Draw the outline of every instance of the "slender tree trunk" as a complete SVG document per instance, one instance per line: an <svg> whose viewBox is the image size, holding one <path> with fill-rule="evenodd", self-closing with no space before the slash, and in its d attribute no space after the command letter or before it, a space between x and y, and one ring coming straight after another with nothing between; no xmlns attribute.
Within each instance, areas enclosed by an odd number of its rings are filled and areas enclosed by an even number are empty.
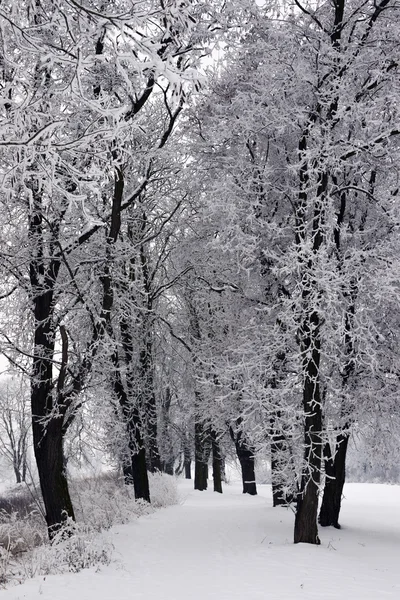
<svg viewBox="0 0 400 600"><path fill-rule="evenodd" d="M146 452L142 435L143 425L139 410L126 391L121 378L118 355L115 350L112 359L115 368L114 373L114 392L120 404L124 418L127 433L128 441L129 458L123 466L124 479L126 484L134 486L135 498L144 500L150 503L150 494L146 460ZM127 343L126 337L123 344Z"/></svg>
<svg viewBox="0 0 400 600"><path fill-rule="evenodd" d="M175 457L170 428L170 419L169 415L171 403L171 392L168 385L165 390L165 393L162 399L161 408L161 434L163 454L162 469L166 474L173 475L174 471ZM183 465L179 465L180 473L183 469Z"/></svg>
<svg viewBox="0 0 400 600"><path fill-rule="evenodd" d="M21 483L22 479L20 471L18 468L14 467L14 471L17 485L18 484Z"/></svg>
<svg viewBox="0 0 400 600"><path fill-rule="evenodd" d="M283 436L276 436L272 439L271 446L271 471L272 489L273 507L285 505L288 503L286 497L283 487L282 472L282 457L284 440Z"/></svg>
<svg viewBox="0 0 400 600"><path fill-rule="evenodd" d="M154 392L151 392L147 398L146 407L146 414L148 455L149 469L152 473L162 470L161 458L158 446L158 434L157 413L156 400Z"/></svg>
<svg viewBox="0 0 400 600"><path fill-rule="evenodd" d="M348 434L342 434L337 437L336 444L336 452L333 459L329 443L324 446L325 466L325 472L326 476L322 503L319 515L319 522L321 526L332 526L340 530L339 518L343 489L345 481L345 464L349 438Z"/></svg>
<svg viewBox="0 0 400 600"><path fill-rule="evenodd" d="M209 449L202 423L196 420L195 425L195 468L194 489L196 490L203 491L207 489L208 483L208 467Z"/></svg>
<svg viewBox="0 0 400 600"><path fill-rule="evenodd" d="M150 339L151 333L149 330L150 324L148 324L146 318L143 328L145 337L144 341L145 345L144 349L140 353L140 375L143 388L142 393L146 427L146 444L148 452L148 464L150 472L161 471L161 459L158 446L158 432L157 409L156 398L154 388L153 354L152 343Z"/></svg>
<svg viewBox="0 0 400 600"><path fill-rule="evenodd" d="M221 456L220 445L217 439L216 432L211 430L211 442L212 450L213 472L213 476L214 492L223 493L222 486L222 460Z"/></svg>
<svg viewBox="0 0 400 600"><path fill-rule="evenodd" d="M184 451L184 462L185 478L187 479L191 479L191 452L189 442L186 438L184 444L183 453Z"/></svg>
<svg viewBox="0 0 400 600"><path fill-rule="evenodd" d="M295 474L292 470L289 462L290 458L288 445L286 437L278 428L278 423L281 415L278 412L271 420L271 427L270 431L271 443L271 473L272 487L273 507L286 505L294 501L293 494L287 492L289 472L293 477L293 486L295 479Z"/></svg>

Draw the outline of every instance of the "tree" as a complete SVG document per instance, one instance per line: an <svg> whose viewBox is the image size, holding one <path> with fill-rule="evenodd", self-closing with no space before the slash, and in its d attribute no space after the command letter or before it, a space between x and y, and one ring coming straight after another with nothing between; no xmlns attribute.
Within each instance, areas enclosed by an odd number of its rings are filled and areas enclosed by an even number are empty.
<svg viewBox="0 0 400 600"><path fill-rule="evenodd" d="M63 439L79 404L79 396L101 352L111 361L115 394L122 406L128 429L134 430L135 448L132 452L132 461L142 456L138 413L127 404L122 388L119 359L111 319L114 297L113 269L122 216L138 201L153 175L153 158L165 145L180 111L185 87L193 82L193 70L210 22L202 22L203 4L181 4L178 12L174 2L168 5L150 0L145 7L117 0L104 8L101 3L88 4L39 0L35 4L6 2L2 6L2 64L3 72L2 103L7 125L2 130L1 146L9 153L2 156L3 200L9 219L5 236L11 251L2 253L2 267L5 275L3 299L15 293L32 307L30 318L32 335L30 341L4 334L7 347L32 355L31 393L33 440L50 535L69 517L74 515L63 464ZM163 90L163 118L155 135L136 146L136 136L145 126L144 120L151 114L151 100L159 89ZM91 255L99 255L103 264L100 273Z"/></svg>
<svg viewBox="0 0 400 600"><path fill-rule="evenodd" d="M3 376L0 385L0 452L12 466L17 483L26 482L28 463L28 451L30 444L30 414L28 406L29 402L29 396L27 383L24 379L11 376Z"/></svg>
<svg viewBox="0 0 400 600"><path fill-rule="evenodd" d="M318 497L322 468L322 450L333 426L337 436L336 461L345 449L350 429L357 419L355 389L349 384L356 379L356 371L376 378L376 349L371 332L376 326L378 315L367 308L372 298L360 293L373 273L382 281L389 272L371 245L363 242L366 224L378 237L382 227L391 232L396 226L397 169L391 154L397 151L397 111L393 85L398 66L395 57L396 24L384 18L396 8L390 1L371 6L353 2L316 7L300 4L277 25L270 23L267 9L249 34L245 45L234 58L195 117L199 123L198 152L211 173L207 175L208 194L222 215L211 208L219 245L226 252L234 239L239 267L252 276L252 298L264 315L263 385L264 429L266 439L273 431L273 446L278 435L287 436L298 446L292 463L297 466L298 480L295 542L318 543L317 520ZM243 336L243 351L254 357L262 349ZM365 218L362 206L373 199L376 208ZM339 489L345 479L338 471L336 480ZM247 413L261 402L256 395ZM391 173L385 184L382 172ZM269 425L278 418L278 429ZM338 388L341 408L337 411Z"/></svg>

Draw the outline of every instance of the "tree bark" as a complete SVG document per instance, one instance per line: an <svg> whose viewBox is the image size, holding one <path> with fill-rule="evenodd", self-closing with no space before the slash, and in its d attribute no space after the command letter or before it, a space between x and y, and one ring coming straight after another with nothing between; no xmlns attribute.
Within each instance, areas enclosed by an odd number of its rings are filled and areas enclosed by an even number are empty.
<svg viewBox="0 0 400 600"><path fill-rule="evenodd" d="M214 492L223 493L222 486L222 460L221 456L220 445L217 439L216 431L211 431L211 442L212 450L213 472L213 476Z"/></svg>
<svg viewBox="0 0 400 600"><path fill-rule="evenodd" d="M55 334L53 322L54 310L54 291L60 267L60 261L55 259L49 261L44 258L44 242L42 208L42 198L36 183L33 187L33 207L29 223L29 237L32 243L32 257L29 267L29 271L34 321L34 342L31 384L31 402L33 445L45 510L49 536L51 539L68 518L75 518L64 469L63 446L65 405L61 403L61 369L56 393L53 378L53 365L55 342Z"/></svg>
<svg viewBox="0 0 400 600"><path fill-rule="evenodd" d="M231 436L234 442L238 458L241 466L241 470L243 487L243 493L246 493L250 495L257 495L256 479L255 474L255 468L254 451L249 447L244 438L243 434L240 430L235 433L230 429Z"/></svg>
<svg viewBox="0 0 400 600"><path fill-rule="evenodd" d="M190 480L191 478L191 460L189 459L190 460L185 460L184 464L185 472L185 478Z"/></svg>
<svg viewBox="0 0 400 600"><path fill-rule="evenodd" d="M126 428L128 440L128 459L123 466L124 479L126 484L134 486L135 498L144 500L150 503L150 494L146 460L146 452L142 435L143 425L139 410L124 388L120 373L118 355L115 350L112 359L115 368L114 373L114 391L122 410ZM125 336L124 343L124 347L129 342Z"/></svg>
<svg viewBox="0 0 400 600"><path fill-rule="evenodd" d="M305 379L303 392L304 424L304 446L305 450L303 470L299 492L297 496L297 508L295 520L294 537L294 543L302 543L320 544L317 525L318 499L321 467L322 443L321 437L322 425L322 412L319 381L320 347L319 348L318 329L319 323L317 314L313 312L311 319L316 328L310 328L310 334L306 342L306 347L312 347L311 360L305 359L306 363L305 370Z"/></svg>
<svg viewBox="0 0 400 600"><path fill-rule="evenodd" d="M207 489L208 483L208 466L209 450L204 429L203 424L196 419L195 426L195 468L194 489L196 490L203 491Z"/></svg>
<svg viewBox="0 0 400 600"><path fill-rule="evenodd" d="M152 335L148 329L150 325L145 323L145 347L140 354L140 375L143 388L142 393L144 397L142 402L144 407L146 430L146 444L148 451L148 466L150 472L161 471L161 459L158 446L158 427L156 398L154 390L154 378L152 350L152 343L148 336Z"/></svg>
<svg viewBox="0 0 400 600"><path fill-rule="evenodd" d="M51 419L45 427L35 418L33 420L33 432L35 455L39 476L40 483L46 514L46 519L50 540L54 536L69 518L75 520L73 508L69 493L67 480L64 469L63 452L63 435L61 425L57 419Z"/></svg>
<svg viewBox="0 0 400 600"><path fill-rule="evenodd" d="M185 437L183 450L184 454L184 462L185 478L187 479L191 479L191 452L189 442L185 435Z"/></svg>
<svg viewBox="0 0 400 600"><path fill-rule="evenodd" d="M302 307L303 317L299 330L300 346L302 358L304 427L304 460L300 485L297 496L297 506L294 531L294 543L303 543L320 544L317 525L318 505L318 498L322 457L322 406L320 388L321 337L321 319L318 311L320 291L315 271L324 238L325 203L328 184L328 174L322 170L318 175L318 185L313 204L312 233L311 237L312 251L306 261L301 250L299 260L302 272ZM307 209L310 179L307 152L307 140L309 133L307 125L299 143L299 154L302 161L299 174L300 182L298 206L296 212L296 243L301 248L305 241L307 217ZM310 117L310 124L316 119L313 113Z"/></svg>
<svg viewBox="0 0 400 600"><path fill-rule="evenodd" d="M332 526L340 530L339 518L343 489L345 481L345 464L349 438L348 434L342 434L337 437L336 444L336 451L333 459L329 443L324 446L325 466L325 474L326 476L322 503L319 515L319 522L322 527Z"/></svg>

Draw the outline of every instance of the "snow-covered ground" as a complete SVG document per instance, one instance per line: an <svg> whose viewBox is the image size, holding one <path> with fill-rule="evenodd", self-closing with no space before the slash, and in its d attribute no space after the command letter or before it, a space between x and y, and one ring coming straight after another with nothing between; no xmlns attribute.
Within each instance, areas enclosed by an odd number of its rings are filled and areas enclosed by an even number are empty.
<svg viewBox="0 0 400 600"><path fill-rule="evenodd" d="M322 546L292 545L293 515L289 509L271 508L270 486L260 486L258 497L243 496L239 484L226 485L223 496L209 492L193 492L189 481L180 485L181 505L163 509L123 526L114 527L111 533L115 551L115 561L109 565L72 574L41 577L1 592L1 600L231 600L295 600L302 599L379 600L400 598L400 486L372 484L347 484L345 490L340 531L330 528L321 530Z"/></svg>

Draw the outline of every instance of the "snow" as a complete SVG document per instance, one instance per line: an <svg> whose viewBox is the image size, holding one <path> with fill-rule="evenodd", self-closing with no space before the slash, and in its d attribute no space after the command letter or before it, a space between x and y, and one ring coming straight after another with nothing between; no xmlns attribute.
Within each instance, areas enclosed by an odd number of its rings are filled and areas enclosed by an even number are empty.
<svg viewBox="0 0 400 600"><path fill-rule="evenodd" d="M181 504L141 517L130 524L112 528L111 535L115 550L115 560L109 565L82 571L76 574L57 575L32 579L19 586L1 592L1 600L110 600L117 599L152 600L291 600L306 599L377 600L400 597L400 486L372 484L346 484L342 513L342 530L329 528L320 530L322 546L292 545L293 513L288 509L271 507L270 486L259 486L259 496L253 497L241 494L240 484L225 486L223 495L208 492L193 492L191 482L180 482Z"/></svg>

